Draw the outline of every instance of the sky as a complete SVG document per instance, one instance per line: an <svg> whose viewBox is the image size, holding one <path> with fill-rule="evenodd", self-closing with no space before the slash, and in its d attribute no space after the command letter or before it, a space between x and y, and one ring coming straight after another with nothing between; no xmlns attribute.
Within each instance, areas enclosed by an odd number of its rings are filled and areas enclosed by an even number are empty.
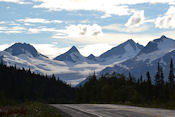
<svg viewBox="0 0 175 117"><path fill-rule="evenodd" d="M39 52L51 58L53 58L63 53L69 49L74 45L78 48L82 55L87 56L92 53L96 56L98 56L107 50L119 44L124 42L129 39L133 39L134 41L139 43L145 45L150 41L154 39L159 38L162 34L175 39L175 0L0 0L0 50L2 50L17 42L28 43L32 44Z"/></svg>

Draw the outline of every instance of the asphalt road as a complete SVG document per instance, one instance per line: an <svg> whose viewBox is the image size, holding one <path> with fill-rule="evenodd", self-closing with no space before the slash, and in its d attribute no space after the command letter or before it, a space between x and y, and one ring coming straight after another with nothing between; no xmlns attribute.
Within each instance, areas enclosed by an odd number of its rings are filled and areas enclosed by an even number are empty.
<svg viewBox="0 0 175 117"><path fill-rule="evenodd" d="M173 110L158 109L150 108L137 107L129 106L116 105L106 104L55 104L51 106L53 106L60 110L64 113L66 117L175 117L175 111Z"/></svg>

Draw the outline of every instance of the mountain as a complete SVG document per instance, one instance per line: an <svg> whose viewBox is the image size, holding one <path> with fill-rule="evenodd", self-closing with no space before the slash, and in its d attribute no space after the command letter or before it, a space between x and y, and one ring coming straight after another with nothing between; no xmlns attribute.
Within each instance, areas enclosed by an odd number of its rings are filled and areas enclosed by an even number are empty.
<svg viewBox="0 0 175 117"><path fill-rule="evenodd" d="M150 72L152 76L154 76L157 69L157 67L158 61L162 67L165 73L165 77L167 78L168 76L170 60L172 57L175 61L175 40L169 38L163 35L159 38L149 42L135 57L121 63L117 64L116 64L112 67L108 67L101 71L100 74L112 73L113 72L121 73L127 75L130 71L134 77L135 76L137 79L141 74L145 77L146 72L148 71Z"/></svg>
<svg viewBox="0 0 175 117"><path fill-rule="evenodd" d="M131 39L123 43L118 46L115 47L110 50L109 50L101 55L100 54L100 58L104 58L114 56L120 56L126 53L132 52L131 55L132 53L131 57L133 54L137 54L142 48L143 50L143 46L137 43L136 43Z"/></svg>
<svg viewBox="0 0 175 117"><path fill-rule="evenodd" d="M11 46L3 51L0 52L0 58L3 62L9 66L14 66L15 64L17 68L22 68L29 69L30 67L31 71L32 71L36 73L48 74L49 75L54 74L56 75L60 73L68 73L72 72L69 68L64 62L60 61L56 61L52 60L45 56L39 53L32 45L24 43L16 43Z"/></svg>
<svg viewBox="0 0 175 117"><path fill-rule="evenodd" d="M82 56L81 54L75 46L72 46L72 48L63 54L62 54L58 56L52 60L38 52L32 45L24 43L16 43L10 47L0 52L0 60L2 60L5 64L10 65L16 65L16 67L21 68L29 69L33 72L37 73L50 75L54 74L66 82L73 85L74 86L85 79L90 74L95 71L98 72L107 67L112 65L114 62L118 62L122 60L123 59L125 60L129 58L129 57L133 57L139 50L138 48L143 47L138 44L137 44L131 40L129 40L122 46L119 45L119 47L123 48L124 54L122 53L119 55L114 52L112 55L105 58L100 57L96 57L92 54L91 54L87 57ZM122 55L127 55L128 54L131 56L124 56ZM131 54L129 53L134 52Z"/></svg>
<svg viewBox="0 0 175 117"><path fill-rule="evenodd" d="M137 43L136 43L131 39L115 47L110 50L109 50L98 57L96 57L92 54L91 54L87 57L85 57L82 55L81 54L75 46L74 46L69 50L63 54L60 55L53 59L56 60L72 63L79 64L83 62L87 62L89 64L93 64L108 65L113 64L115 62L120 62L128 59L133 57L139 53L143 47L143 46Z"/></svg>
<svg viewBox="0 0 175 117"><path fill-rule="evenodd" d="M139 54L138 54L136 59L139 60L145 61L146 60L152 61L161 57L167 53L175 49L175 40L168 38L167 37L163 35L164 36L162 36L159 38L149 42L145 48L141 50Z"/></svg>
<svg viewBox="0 0 175 117"><path fill-rule="evenodd" d="M145 46L139 45L141 44L136 43L131 39L115 47L100 55L99 58L105 61L110 61L111 59L111 62L123 61L133 57L137 55L143 48Z"/></svg>
<svg viewBox="0 0 175 117"><path fill-rule="evenodd" d="M41 56L41 54L37 52L37 51L32 45L24 43L15 43L15 44L4 50L5 51L9 53L14 56L17 56L23 54L28 55L32 55L30 56L36 57Z"/></svg>
<svg viewBox="0 0 175 117"><path fill-rule="evenodd" d="M32 45L24 43L15 43L15 44L8 48L3 51L0 51L0 61L3 61L3 63L9 66L15 66L18 68L30 69L33 72L41 74L45 74L50 75L55 74L56 77L59 77L59 79L64 81L73 86L77 85L80 82L86 78L91 72L91 70L95 70L101 68L100 70L104 68L104 67L97 65L83 63L76 65L64 62L65 61L54 60L50 59L47 57L39 53ZM74 47L72 47L69 52L66 53L70 54L74 53L79 53L77 49Z"/></svg>
<svg viewBox="0 0 175 117"><path fill-rule="evenodd" d="M91 54L87 57L86 57L88 60L97 61L97 58L92 54Z"/></svg>
<svg viewBox="0 0 175 117"><path fill-rule="evenodd" d="M92 53L88 57L84 57L78 50L74 45L70 50L58 56L52 60L38 52L32 45L24 43L16 43L10 47L0 52L0 58L5 64L10 65L16 65L16 67L21 68L29 69L30 68L32 72L51 75L54 74L66 82L74 86L80 82L87 78L87 76L95 71L96 73L100 74L111 73L114 71L118 73L122 73L126 75L131 72L133 76L138 77L142 74L145 76L145 74L148 70L153 76L157 67L157 63L160 62L161 66L163 66L165 73L166 77L168 72L169 67L169 63L171 58L175 58L175 40L169 38L165 36L159 38L149 42L145 47L135 42L131 39L109 50L98 57L95 57Z"/></svg>
<svg viewBox="0 0 175 117"><path fill-rule="evenodd" d="M85 57L81 55L77 48L74 46L72 46L72 48L63 54L60 55L53 59L56 60L68 62L74 62L72 63L80 62L84 61Z"/></svg>
<svg viewBox="0 0 175 117"><path fill-rule="evenodd" d="M51 60L47 57L43 55L38 52L37 51L32 45L24 43L15 43L15 44L11 46L3 51L0 52L0 57L3 61L4 62L8 64L6 65L15 65L20 68L31 68L31 70L36 72L43 73L43 71L51 71L52 73L56 70L52 69L56 65L61 66L65 66L64 63Z"/></svg>

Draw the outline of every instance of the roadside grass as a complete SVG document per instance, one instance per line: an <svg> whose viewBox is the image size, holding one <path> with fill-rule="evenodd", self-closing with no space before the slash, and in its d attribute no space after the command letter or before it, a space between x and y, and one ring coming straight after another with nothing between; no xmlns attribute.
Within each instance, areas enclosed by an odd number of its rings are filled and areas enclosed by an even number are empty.
<svg viewBox="0 0 175 117"><path fill-rule="evenodd" d="M35 102L26 102L28 103L19 104L15 105L3 106L0 105L0 117L62 117L58 110L57 109L46 104L39 103Z"/></svg>

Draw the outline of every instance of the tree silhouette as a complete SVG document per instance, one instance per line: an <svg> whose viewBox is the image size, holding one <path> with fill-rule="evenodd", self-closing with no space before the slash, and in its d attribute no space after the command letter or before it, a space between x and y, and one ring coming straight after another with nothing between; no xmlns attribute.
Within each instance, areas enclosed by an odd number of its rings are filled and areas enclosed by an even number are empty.
<svg viewBox="0 0 175 117"><path fill-rule="evenodd" d="M173 60L171 59L170 65L169 78L169 83L170 87L174 87L174 71Z"/></svg>

